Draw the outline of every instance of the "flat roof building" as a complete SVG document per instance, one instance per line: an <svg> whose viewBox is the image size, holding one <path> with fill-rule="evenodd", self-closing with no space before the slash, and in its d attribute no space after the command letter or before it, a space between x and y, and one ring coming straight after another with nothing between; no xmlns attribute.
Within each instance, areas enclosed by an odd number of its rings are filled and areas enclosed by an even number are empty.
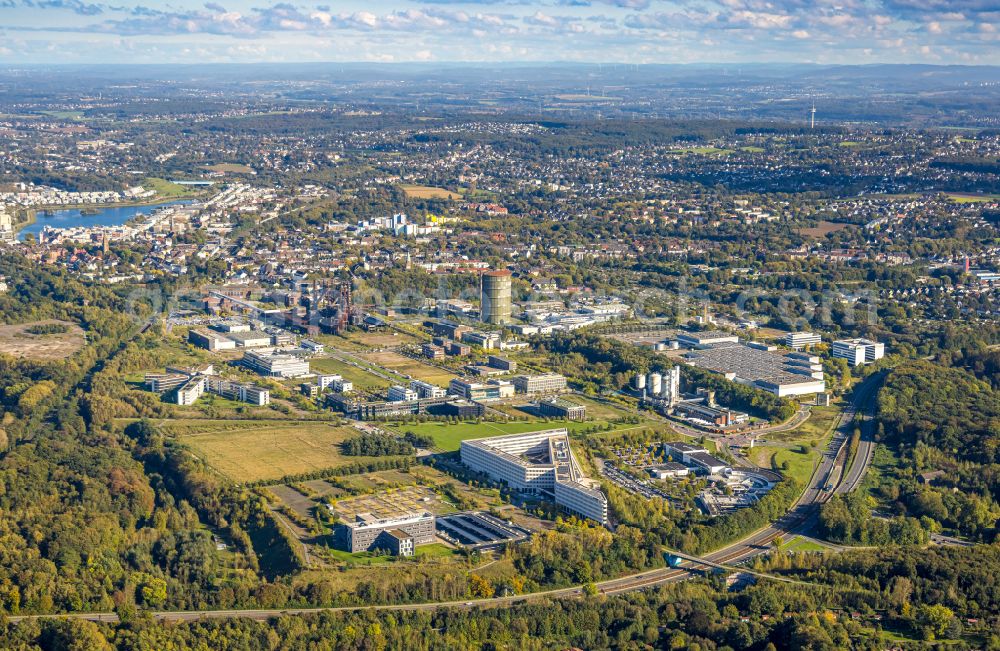
<svg viewBox="0 0 1000 651"><path fill-rule="evenodd" d="M265 377L291 378L304 376L310 373L309 361L299 356L287 354L276 350L259 350L257 351L246 351L241 362L243 366Z"/></svg>
<svg viewBox="0 0 1000 651"><path fill-rule="evenodd" d="M447 390L434 384L419 380L411 380L410 387L416 394L419 399L429 398L443 398L448 394Z"/></svg>
<svg viewBox="0 0 1000 651"><path fill-rule="evenodd" d="M398 554L402 550L411 555L417 546L433 543L436 536L435 517L431 512L405 514L398 517L379 519L369 513L356 514L354 522L342 522L337 524L334 531L334 546L339 549L353 553L371 551L382 549Z"/></svg>
<svg viewBox="0 0 1000 651"><path fill-rule="evenodd" d="M724 375L729 380L756 387L782 397L824 392L826 387L820 358L801 352L781 352L764 346L724 343L686 353L684 359L689 364Z"/></svg>
<svg viewBox="0 0 1000 651"><path fill-rule="evenodd" d="M706 346L729 343L738 343L740 338L736 335L720 331L701 331L699 332L682 332L677 335L677 340L680 345L689 348L698 348Z"/></svg>
<svg viewBox="0 0 1000 651"><path fill-rule="evenodd" d="M388 389L387 396L387 400L391 402L410 401L415 401L419 398L417 391L410 388L399 385L393 385Z"/></svg>
<svg viewBox="0 0 1000 651"><path fill-rule="evenodd" d="M559 506L570 512L606 525L608 521L606 496L595 485L583 475L571 451L567 429L554 429L533 433L466 440L461 442L460 452L462 463L474 471L481 473L517 492L548 496Z"/></svg>
<svg viewBox="0 0 1000 651"><path fill-rule="evenodd" d="M541 416L570 420L583 420L586 416L586 407L582 405L558 398L550 398L539 401L537 409Z"/></svg>
<svg viewBox="0 0 1000 651"><path fill-rule="evenodd" d="M236 349L236 342L232 339L214 332L193 329L188 332L188 342L194 345L212 351L232 349Z"/></svg>
<svg viewBox="0 0 1000 651"><path fill-rule="evenodd" d="M884 357L885 352L884 343L862 338L833 341L832 354L834 358L844 358L853 366L871 363Z"/></svg>
<svg viewBox="0 0 1000 651"><path fill-rule="evenodd" d="M800 350L807 347L821 343L821 339L820 335L810 332L793 332L786 334L783 338L783 343L787 346L796 350Z"/></svg>
<svg viewBox="0 0 1000 651"><path fill-rule="evenodd" d="M469 400L495 400L515 396L515 386L510 382L499 380L491 380L485 383L476 382L461 378L454 378L449 384L448 393Z"/></svg>
<svg viewBox="0 0 1000 651"><path fill-rule="evenodd" d="M501 340L500 333L492 332L466 331L461 336L461 340L467 344L479 346L485 350L492 350L500 347Z"/></svg>
<svg viewBox="0 0 1000 651"><path fill-rule="evenodd" d="M514 386L518 393L526 394L559 392L567 390L567 381L565 377L559 374L553 373L536 375L524 375L513 378Z"/></svg>

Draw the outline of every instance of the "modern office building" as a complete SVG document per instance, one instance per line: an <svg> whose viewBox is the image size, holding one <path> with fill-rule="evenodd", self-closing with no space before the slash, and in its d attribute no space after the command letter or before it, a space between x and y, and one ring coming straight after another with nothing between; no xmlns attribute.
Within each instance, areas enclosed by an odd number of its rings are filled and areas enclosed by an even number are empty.
<svg viewBox="0 0 1000 651"><path fill-rule="evenodd" d="M524 375L513 378L514 386L518 393L524 394L549 393L564 391L567 389L567 381L565 377L559 374L551 373L536 375Z"/></svg>
<svg viewBox="0 0 1000 651"><path fill-rule="evenodd" d="M268 389L249 384L231 381L215 374L215 370L213 364L202 367L193 367L189 368L172 366L166 368L165 374L152 373L145 375L145 382L149 390L158 393L167 393L176 390L175 399L178 405L192 406L206 391L231 400L245 402L260 406L270 404L270 395Z"/></svg>
<svg viewBox="0 0 1000 651"><path fill-rule="evenodd" d="M421 348L421 353L425 358L432 359L439 359L444 358L446 353L444 347L432 344L423 344Z"/></svg>
<svg viewBox="0 0 1000 651"><path fill-rule="evenodd" d="M517 364L515 361L493 355L489 355L487 361L487 365L493 368L509 372L514 372L517 368Z"/></svg>
<svg viewBox="0 0 1000 651"><path fill-rule="evenodd" d="M188 334L188 341L192 344L210 351L229 350L237 348L234 340L220 334L213 332L191 329Z"/></svg>
<svg viewBox="0 0 1000 651"><path fill-rule="evenodd" d="M538 432L461 441L461 461L472 470L483 474L517 492L547 497L569 512L594 520L604 525L608 522L607 499L594 482L584 477L573 455L566 428Z"/></svg>
<svg viewBox="0 0 1000 651"><path fill-rule="evenodd" d="M356 514L354 522L342 522L336 525L334 532L334 546L339 549L353 553L372 551L378 549L387 550L400 555L412 555L414 548L418 546L433 543L436 535L435 516L429 512L404 514L393 518L379 519L369 513Z"/></svg>
<svg viewBox="0 0 1000 651"><path fill-rule="evenodd" d="M501 343L501 338L499 333L491 332L467 331L461 335L462 341L468 344L478 346L486 350L491 350L499 348Z"/></svg>
<svg viewBox="0 0 1000 651"><path fill-rule="evenodd" d="M455 378L449 383L448 393L452 395L475 401L492 400L513 397L515 393L515 386L510 382L499 380L491 380L485 383L481 383L461 378Z"/></svg>
<svg viewBox="0 0 1000 651"><path fill-rule="evenodd" d="M512 307L512 274L507 270L485 271L481 277L481 320L492 325L502 325L511 323Z"/></svg>
<svg viewBox="0 0 1000 651"><path fill-rule="evenodd" d="M235 342L237 348L263 348L272 346L274 344L272 335L261 331L251 331L249 332L236 332L228 334L227 337Z"/></svg>
<svg viewBox="0 0 1000 651"><path fill-rule="evenodd" d="M783 338L783 343L787 346L796 350L801 350L807 347L821 343L821 339L820 335L810 332L792 332L786 334Z"/></svg>
<svg viewBox="0 0 1000 651"><path fill-rule="evenodd" d="M145 376L145 383L149 391L156 393L166 393L174 390L182 386L190 380L190 375L175 373L147 373Z"/></svg>
<svg viewBox="0 0 1000 651"><path fill-rule="evenodd" d="M467 419L481 417L485 412L485 408L482 404L460 400L452 396L404 401L375 401L371 402L354 400L340 393L331 393L326 395L326 405L342 412L348 417L360 420L372 420L412 415L427 414L442 416L455 416Z"/></svg>
<svg viewBox="0 0 1000 651"><path fill-rule="evenodd" d="M258 351L249 351L245 353L241 363L247 368L265 377L291 378L304 376L310 373L309 361L299 356L283 353L277 350L260 350Z"/></svg>
<svg viewBox="0 0 1000 651"><path fill-rule="evenodd" d="M567 420L583 420L586 416L586 407L582 405L558 398L551 398L540 400L537 407L538 411L542 416Z"/></svg>
<svg viewBox="0 0 1000 651"><path fill-rule="evenodd" d="M419 396L415 390L401 385L393 385L388 389L387 396L387 400L391 402L406 401L410 401L417 400Z"/></svg>
<svg viewBox="0 0 1000 651"><path fill-rule="evenodd" d="M447 337L451 339L460 339L464 334L473 331L470 326L465 325L451 321L440 321L433 323L432 328L434 334Z"/></svg>
<svg viewBox="0 0 1000 651"><path fill-rule="evenodd" d="M850 364L854 366L871 363L884 357L885 351L883 343L861 338L841 340L834 341L832 349L832 357L847 359Z"/></svg>
<svg viewBox="0 0 1000 651"><path fill-rule="evenodd" d="M218 376L207 376L207 391L230 400L238 401L260 406L270 405L270 393L268 389L250 384L231 381Z"/></svg>
<svg viewBox="0 0 1000 651"><path fill-rule="evenodd" d="M345 379L339 374L333 375L327 375L317 375L316 382L321 390L331 389L336 392L343 393L349 392L353 390L353 383Z"/></svg>
<svg viewBox="0 0 1000 651"><path fill-rule="evenodd" d="M419 380L412 380L410 383L410 389L415 392L418 399L433 398L444 398L447 394L447 390L434 384Z"/></svg>
<svg viewBox="0 0 1000 651"><path fill-rule="evenodd" d="M177 404L181 406L192 406L204 394L206 387L206 380L204 376L193 376L183 385L177 390L176 399Z"/></svg>

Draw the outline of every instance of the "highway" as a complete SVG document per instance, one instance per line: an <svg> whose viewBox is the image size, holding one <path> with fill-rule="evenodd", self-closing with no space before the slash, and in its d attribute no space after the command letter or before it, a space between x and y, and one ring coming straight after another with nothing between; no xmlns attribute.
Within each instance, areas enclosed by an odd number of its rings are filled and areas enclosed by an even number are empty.
<svg viewBox="0 0 1000 651"><path fill-rule="evenodd" d="M596 583L598 592L608 595L625 593L683 580L691 577L693 572L741 563L770 550L776 538L812 533L817 523L819 507L837 492L849 492L859 485L874 453L874 398L883 379L882 374L876 374L858 384L849 405L841 415L837 429L814 472L807 488L784 516L770 525L733 544L700 557L683 555L690 563L684 568L660 568ZM151 613L159 621L181 622L209 618L228 618L237 617L263 620L278 616L321 612L378 611L423 611L444 608L472 608L499 607L543 599L583 595L583 587L575 586L522 595L472 600L410 604L309 608L180 611L163 611ZM14 623L31 619L60 618L82 619L99 622L118 622L115 612L44 615L7 616L7 621ZM855 416L859 410L865 415L862 425L862 441L852 467L845 469L848 459L848 443L853 432ZM833 488L828 490L829 482L834 482Z"/></svg>

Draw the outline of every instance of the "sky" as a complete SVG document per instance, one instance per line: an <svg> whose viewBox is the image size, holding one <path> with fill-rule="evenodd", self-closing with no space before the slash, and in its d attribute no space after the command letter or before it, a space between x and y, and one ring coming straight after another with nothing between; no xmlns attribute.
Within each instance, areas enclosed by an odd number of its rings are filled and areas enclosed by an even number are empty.
<svg viewBox="0 0 1000 651"><path fill-rule="evenodd" d="M874 63L1000 64L1000 0L405 0L335 0L272 2L261 0L166 1L90 0L0 0L0 63L214 63L355 61L378 62L524 62L729 63L774 62L855 64Z"/></svg>

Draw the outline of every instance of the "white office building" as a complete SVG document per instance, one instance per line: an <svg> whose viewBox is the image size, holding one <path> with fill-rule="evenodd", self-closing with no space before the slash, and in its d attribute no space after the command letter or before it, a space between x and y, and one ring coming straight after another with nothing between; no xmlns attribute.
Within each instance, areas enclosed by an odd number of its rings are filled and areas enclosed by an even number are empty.
<svg viewBox="0 0 1000 651"><path fill-rule="evenodd" d="M572 453L566 428L538 432L461 441L461 462L474 471L482 473L518 492L549 497L559 506L571 513L591 519L606 525L608 521L607 500L596 484L583 475Z"/></svg>
<svg viewBox="0 0 1000 651"><path fill-rule="evenodd" d="M389 388L387 395L387 401L394 402L413 401L418 399L418 395L416 391L410 388L399 385L394 385Z"/></svg>
<svg viewBox="0 0 1000 651"><path fill-rule="evenodd" d="M245 353L242 362L243 366L263 376L269 377L290 378L299 377L310 374L309 361L299 356L283 353L276 350L263 350L259 351L249 351Z"/></svg>
<svg viewBox="0 0 1000 651"><path fill-rule="evenodd" d="M782 342L787 346L796 350L801 350L809 346L817 345L822 341L820 335L810 332L793 332L785 335Z"/></svg>
<svg viewBox="0 0 1000 651"><path fill-rule="evenodd" d="M443 388L427 382L419 380L412 380L410 383L410 389L414 391L419 399L434 398L444 398L447 394L447 390Z"/></svg>
<svg viewBox="0 0 1000 651"><path fill-rule="evenodd" d="M833 343L832 352L833 357L846 359L852 366L856 366L873 362L884 357L885 351L883 343L861 338L838 340Z"/></svg>

